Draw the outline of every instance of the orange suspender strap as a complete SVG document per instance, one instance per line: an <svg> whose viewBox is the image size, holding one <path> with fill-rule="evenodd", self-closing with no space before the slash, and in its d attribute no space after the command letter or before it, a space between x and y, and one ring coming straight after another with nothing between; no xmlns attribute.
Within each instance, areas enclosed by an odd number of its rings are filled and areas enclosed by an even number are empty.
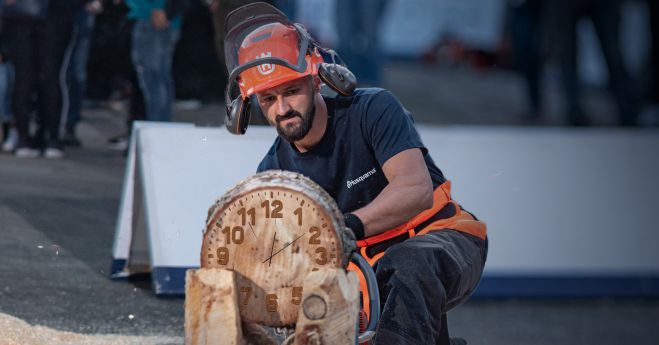
<svg viewBox="0 0 659 345"><path fill-rule="evenodd" d="M357 246L361 248L390 239L408 232L441 210L450 201L450 181L445 182L433 191L433 206L429 209L423 211L414 217L409 221L395 228L365 239L357 241Z"/></svg>
<svg viewBox="0 0 659 345"><path fill-rule="evenodd" d="M360 253L372 266L376 261L384 255L384 251L378 253L372 256L367 254L368 247L381 242L406 234L410 238L433 230L450 229L464 232L482 239L486 239L486 227L485 223L478 221L468 212L461 209L458 203L451 199L451 185L450 181L446 181L433 191L433 206L429 209L423 211L414 217L409 221L391 230L386 231L380 234L357 241L357 245ZM455 214L447 218L439 219L424 226L423 229L414 230L446 207L450 202L455 210Z"/></svg>

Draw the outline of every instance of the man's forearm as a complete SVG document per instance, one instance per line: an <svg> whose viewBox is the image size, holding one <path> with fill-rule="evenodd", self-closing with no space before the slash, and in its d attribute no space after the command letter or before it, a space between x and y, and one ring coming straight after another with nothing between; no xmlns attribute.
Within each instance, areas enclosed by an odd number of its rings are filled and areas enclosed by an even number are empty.
<svg viewBox="0 0 659 345"><path fill-rule="evenodd" d="M366 206L353 212L361 220L364 225L366 237L373 236L396 227L407 222L419 213L428 208L432 207L432 185L428 180L428 183L421 183L409 184L392 182L386 187L381 192L373 201Z"/></svg>

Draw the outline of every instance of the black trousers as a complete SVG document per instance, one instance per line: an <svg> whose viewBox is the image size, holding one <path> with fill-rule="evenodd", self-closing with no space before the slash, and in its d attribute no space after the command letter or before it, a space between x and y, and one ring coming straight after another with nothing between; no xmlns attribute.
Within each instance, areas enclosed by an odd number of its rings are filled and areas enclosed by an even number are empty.
<svg viewBox="0 0 659 345"><path fill-rule="evenodd" d="M415 345L434 344L448 344L448 331L446 327L445 314L454 307L465 301L476 288L481 277L486 260L488 243L476 237L453 230L441 230L414 237L403 242L391 246L377 263L375 269L379 287L382 312L380 321L373 344L411 344Z"/></svg>
<svg viewBox="0 0 659 345"><path fill-rule="evenodd" d="M14 18L6 18L3 23L4 31L6 35L8 54L14 65L15 71L15 80L12 98L12 106L19 137L23 145L30 136L30 115L33 109L34 96L36 95L36 102L40 125L47 142L58 142L61 117L61 102L60 71L72 29L72 18L67 15L52 15L44 19Z"/></svg>

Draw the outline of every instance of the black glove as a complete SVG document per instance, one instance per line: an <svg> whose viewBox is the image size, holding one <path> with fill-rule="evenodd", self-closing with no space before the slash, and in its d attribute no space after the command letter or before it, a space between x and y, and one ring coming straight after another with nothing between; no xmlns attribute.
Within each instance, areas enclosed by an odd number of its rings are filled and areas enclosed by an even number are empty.
<svg viewBox="0 0 659 345"><path fill-rule="evenodd" d="M361 240L365 238L364 226L361 220L355 215L351 213L345 213L344 216L344 220L345 226L351 229L355 236L356 240Z"/></svg>

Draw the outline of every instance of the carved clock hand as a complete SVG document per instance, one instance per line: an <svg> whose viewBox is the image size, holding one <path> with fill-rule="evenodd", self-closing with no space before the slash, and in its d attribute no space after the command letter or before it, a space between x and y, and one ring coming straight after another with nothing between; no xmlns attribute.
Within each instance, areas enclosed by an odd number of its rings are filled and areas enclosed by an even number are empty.
<svg viewBox="0 0 659 345"><path fill-rule="evenodd" d="M251 223L248 222L247 224L248 224L252 233L255 238L256 240L257 238L257 237L253 228L251 224Z"/></svg>
<svg viewBox="0 0 659 345"><path fill-rule="evenodd" d="M271 253L269 258L263 261L264 264L267 261L269 261L268 267L269 265L270 267L273 255L274 246L276 237L276 233L275 231L272 244L271 249Z"/></svg>
<svg viewBox="0 0 659 345"><path fill-rule="evenodd" d="M270 261L269 265L269 267L272 260L272 256L273 257L294 243L302 237L306 235L306 233L303 233L303 234L299 236L289 243L288 243L283 247L279 250L273 254L271 249L271 254L269 258L263 261L262 263L265 263L266 261ZM273 242L273 247L274 245L274 240Z"/></svg>

